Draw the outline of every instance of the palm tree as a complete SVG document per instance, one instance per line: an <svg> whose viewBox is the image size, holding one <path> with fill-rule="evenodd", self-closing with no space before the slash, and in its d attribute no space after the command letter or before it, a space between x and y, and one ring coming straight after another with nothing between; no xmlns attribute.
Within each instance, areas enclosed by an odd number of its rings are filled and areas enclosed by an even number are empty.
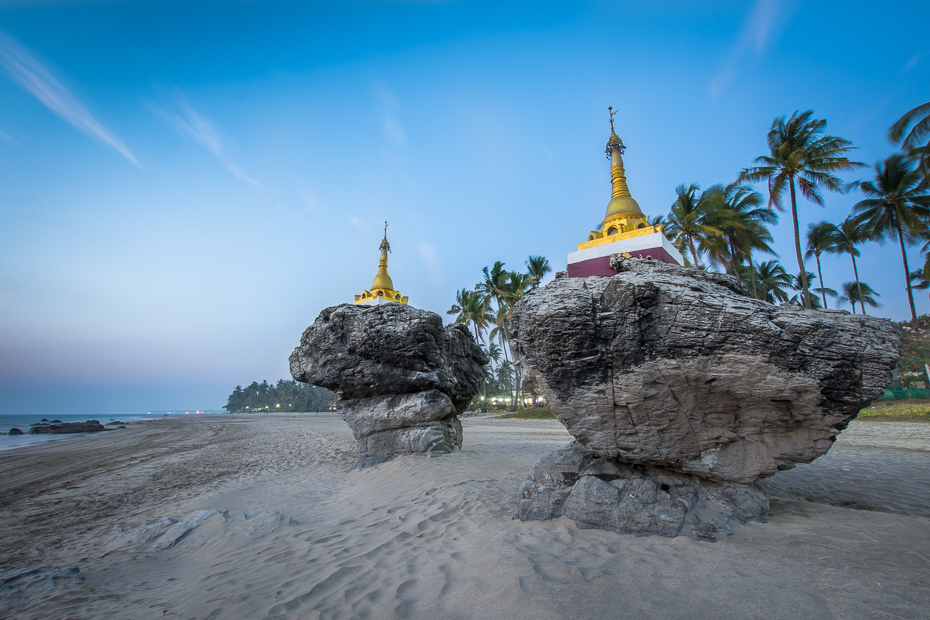
<svg viewBox="0 0 930 620"><path fill-rule="evenodd" d="M917 319L910 278L910 271L907 260L905 239L926 228L925 222L930 215L930 195L924 194L921 188L922 178L907 158L900 154L894 154L875 166L876 175L873 181L857 181L849 187L856 187L869 198L856 203L853 208L863 219L871 237L882 243L887 235L894 233L899 240L905 272L906 287L913 321Z"/></svg>
<svg viewBox="0 0 930 620"><path fill-rule="evenodd" d="M489 321L493 319L487 309L486 297L479 291L470 291L463 289L457 293L456 302L446 314L456 314L455 322L473 326L476 342L480 344L484 342L483 332L487 327ZM487 398L486 383L487 375L482 380L482 391L484 397L482 401L482 413L487 411Z"/></svg>
<svg viewBox="0 0 930 620"><path fill-rule="evenodd" d="M454 322L469 325L474 329L476 342L484 343L483 331L487 328L488 322L494 320L488 311L484 295L479 291L469 291L463 288L457 295L457 301L446 314L457 314Z"/></svg>
<svg viewBox="0 0 930 620"><path fill-rule="evenodd" d="M528 274L533 278L533 289L537 288L542 278L548 273L552 271L548 259L542 256L529 256L529 257L526 263L528 270Z"/></svg>
<svg viewBox="0 0 930 620"><path fill-rule="evenodd" d="M888 137L894 144L901 143L901 148L909 150L911 154L919 157L919 167L925 176L930 172L930 140L923 144L924 140L930 136L930 102L918 106L907 112L888 129Z"/></svg>
<svg viewBox="0 0 930 620"><path fill-rule="evenodd" d="M820 294L824 301L821 305L821 299L814 295L811 297L812 309L822 309L827 307L826 300L827 295L833 298L837 297L838 293L832 289L824 287L814 288L813 283L818 277L811 272L806 273L811 292ZM802 291L802 281L800 274L791 276L792 281L791 288L797 291ZM798 297L798 295L795 295L787 302L796 305L803 306L803 300Z"/></svg>
<svg viewBox="0 0 930 620"><path fill-rule="evenodd" d="M838 298L839 303L849 302L855 315L855 303L859 302L861 308L864 303L872 307L878 307L880 306L874 298L876 296L880 296L867 283L859 281L860 282L847 282L842 284L841 289L843 295Z"/></svg>
<svg viewBox="0 0 930 620"><path fill-rule="evenodd" d="M770 197L769 203L781 209L785 190L789 190L798 267L801 272L805 307L810 308L811 304L801 247L796 197L796 188L809 200L819 205L824 205L820 187L833 191L842 191L841 181L833 173L864 165L857 162L853 162L843 155L854 148L849 141L835 136L821 135L826 127L826 120L812 119L813 110L802 113L795 112L787 122L783 117L775 119L768 134L769 155L760 156L755 160L758 165L743 170L739 180L745 182L767 181Z"/></svg>
<svg viewBox="0 0 930 620"><path fill-rule="evenodd" d="M836 244L826 249L827 253L846 253L850 255L854 272L855 282L860 282L855 258L861 255L856 246L867 241L869 237L867 228L859 217L849 216L842 221L839 225L835 225L832 235ZM866 314L864 305L860 304L863 314ZM861 293L855 299L862 298Z"/></svg>
<svg viewBox="0 0 930 620"><path fill-rule="evenodd" d="M680 185L675 189L677 196L665 221L665 229L678 249L684 253L686 246L690 251L693 263L689 266L697 267L698 263L695 242L699 243L706 238L720 235L720 230L708 223L709 201L704 200L704 194L698 197L699 186L695 183L688 186Z"/></svg>
<svg viewBox="0 0 930 620"><path fill-rule="evenodd" d="M826 221L823 221L817 224L810 224L807 233L807 250L804 257L809 259L812 255L816 258L818 278L822 285L823 281L820 258L823 253L828 251L835 246L837 242L835 234L836 226ZM825 289L821 288L820 292L822 296L823 307L827 306Z"/></svg>
<svg viewBox="0 0 930 620"><path fill-rule="evenodd" d="M501 287L502 296L504 303L503 309L505 312L500 324L505 337L509 343L509 335L507 328L514 304L527 292L532 289L533 279L530 275L516 272L509 272ZM511 406L511 411L516 411L517 403L517 392L521 391L522 377L519 362L514 361L514 367L516 382L514 397Z"/></svg>
<svg viewBox="0 0 930 620"><path fill-rule="evenodd" d="M730 268L735 276L739 278L741 274L740 266L744 257L749 263L753 290L755 290L755 270L753 269L752 252L758 250L770 253L774 253L767 243L773 240L766 224L777 223L777 215L769 209L759 207L762 203L762 196L750 187L736 183L725 186L716 186L718 189L712 193L711 200L720 202L719 208L714 210L716 218L715 225L720 229L727 243L731 260Z"/></svg>
<svg viewBox="0 0 930 620"><path fill-rule="evenodd" d="M788 301L787 289L792 287L792 278L776 260L773 260L760 263L756 274L760 291L759 298L770 303L783 302Z"/></svg>

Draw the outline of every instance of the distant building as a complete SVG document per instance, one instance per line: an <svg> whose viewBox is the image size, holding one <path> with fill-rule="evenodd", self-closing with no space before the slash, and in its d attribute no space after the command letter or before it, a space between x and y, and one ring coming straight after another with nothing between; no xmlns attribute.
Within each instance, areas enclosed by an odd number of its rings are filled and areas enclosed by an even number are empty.
<svg viewBox="0 0 930 620"><path fill-rule="evenodd" d="M377 305L390 302L408 304L408 297L404 296L393 288L393 283L387 269L390 246L386 236L387 222L385 222L385 234L380 246L381 252L378 271L373 281L371 289L364 291L359 295L355 295L354 304L361 305Z"/></svg>
<svg viewBox="0 0 930 620"><path fill-rule="evenodd" d="M614 129L613 117L616 113L609 107L611 134L606 146L606 153L611 163L611 173L612 195L607 207L605 218L598 229L590 232L587 241L577 244L577 251L568 254L568 273L569 277L608 276L617 274L609 265L609 256L617 254L635 258L649 258L679 265L685 264L681 254L665 237L662 226L652 226L631 194L627 184L622 157L625 147Z"/></svg>

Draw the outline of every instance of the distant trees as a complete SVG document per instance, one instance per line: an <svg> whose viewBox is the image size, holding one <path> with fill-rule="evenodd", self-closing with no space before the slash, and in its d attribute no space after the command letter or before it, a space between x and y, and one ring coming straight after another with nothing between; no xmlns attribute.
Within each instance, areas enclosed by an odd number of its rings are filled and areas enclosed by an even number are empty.
<svg viewBox="0 0 930 620"><path fill-rule="evenodd" d="M294 412L327 411L337 399L336 394L324 388L294 381L281 379L274 385L265 380L260 383L253 381L248 387L236 386L223 408L231 413L265 411Z"/></svg>
<svg viewBox="0 0 930 620"><path fill-rule="evenodd" d="M511 411L516 409L521 382L520 367L510 359L509 332L508 324L514 304L528 292L538 287L541 279L552 270L544 256L530 256L526 262L527 272L507 271L504 261L496 261L493 266L482 268L482 278L471 290L464 288L457 292L456 300L446 313L455 317L453 321L468 325L478 343L485 351L491 360L487 368L487 377L482 387L482 411L486 411L489 396L505 397L510 403Z"/></svg>
<svg viewBox="0 0 930 620"><path fill-rule="evenodd" d="M877 293L860 282L857 263L862 245L872 241L880 243L893 239L900 247L911 320L918 320L914 291L930 289L930 102L908 111L889 130L889 138L903 149L875 165L873 178L843 184L836 174L865 166L846 157L854 145L841 137L826 135L826 120L814 119L812 110L774 119L767 136L768 153L755 159L755 165L743 169L735 183L714 185L702 192L696 183L678 185L675 190L676 198L668 214L649 220L664 224L667 236L684 255L686 263L702 269L714 268L737 276L754 297L776 303L796 303L806 308L826 307L829 298L840 296L825 284L822 262L824 254L849 254L852 268L852 294L844 284L840 304L855 304L864 315L868 306L877 307ZM863 195L843 221L810 223L802 253L797 193L822 207L824 190L836 192L859 192ZM797 276L790 275L775 259L756 264L752 252L775 253L768 244L773 240L768 226L777 222L772 206L791 212L798 267ZM766 181L769 193L768 207L762 208L757 194L746 184ZM921 269L911 271L907 246L921 244ZM804 264L805 259L815 258L818 287L812 287L813 277ZM789 290L799 289L800 295L790 295Z"/></svg>

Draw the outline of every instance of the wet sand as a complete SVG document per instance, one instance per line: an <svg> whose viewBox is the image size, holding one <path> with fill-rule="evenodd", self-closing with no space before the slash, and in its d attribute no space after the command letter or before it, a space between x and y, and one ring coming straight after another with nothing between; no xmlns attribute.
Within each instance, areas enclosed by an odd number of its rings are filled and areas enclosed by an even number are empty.
<svg viewBox="0 0 930 620"><path fill-rule="evenodd" d="M54 443L0 453L0 617L29 618L528 618L920 618L930 616L930 433L927 425L854 422L826 457L766 480L765 489L773 497L770 522L737 527L734 539L702 544L688 539L641 538L575 527L568 519L525 524L511 519L520 483L537 458L571 440L558 422L466 418L463 451L438 458L405 457L362 471L353 470L356 445L346 424L333 415L280 414L189 417L130 424L128 429L84 440ZM183 541L200 543L156 548L165 538L145 540L144 526L171 518L182 521L193 514L211 515ZM9 578L19 568L77 566L79 575L36 573Z"/></svg>

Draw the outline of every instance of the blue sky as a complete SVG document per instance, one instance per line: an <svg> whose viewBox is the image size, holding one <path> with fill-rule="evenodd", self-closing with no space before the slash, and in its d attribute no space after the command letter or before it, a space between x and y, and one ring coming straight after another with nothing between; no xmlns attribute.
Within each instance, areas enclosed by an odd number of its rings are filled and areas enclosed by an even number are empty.
<svg viewBox="0 0 930 620"><path fill-rule="evenodd" d="M287 356L321 308L352 300L375 276L383 220L390 220L390 270L396 286L417 306L445 314L458 289L478 281L481 267L502 259L511 268L522 268L528 254L547 256L555 269L565 269L566 255L600 222L611 190L605 154L608 104L618 108L617 129L628 148L625 158L631 192L650 216L667 212L679 183L729 183L765 149L765 135L774 118L809 109L858 147L853 156L870 165L894 151L884 132L903 112L930 99L930 44L925 36L930 10L926 3L759 1L683 3L597 2L0 2L0 270L0 412L114 413L177 408L219 408L234 385L288 377ZM881 294L879 315L898 320L908 317L898 246L863 246L860 276ZM828 194L825 208L802 202L801 224L842 220L859 197ZM834 288L853 278L847 257L824 260L824 281ZM790 220L783 215L774 244L785 266L794 271ZM926 292L917 294L918 313L930 311Z"/></svg>

